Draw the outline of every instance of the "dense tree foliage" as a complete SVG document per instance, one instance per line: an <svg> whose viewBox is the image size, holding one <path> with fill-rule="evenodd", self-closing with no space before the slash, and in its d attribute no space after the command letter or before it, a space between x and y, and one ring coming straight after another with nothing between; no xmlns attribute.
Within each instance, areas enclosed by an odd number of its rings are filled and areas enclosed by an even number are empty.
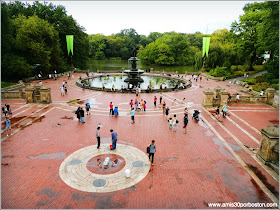
<svg viewBox="0 0 280 210"><path fill-rule="evenodd" d="M134 28L124 29L118 33L107 36L100 34L87 35L84 30L72 17L67 15L64 7L35 2L31 5L18 2L7 3L2 2L1 6L2 30L1 36L2 42L2 75L5 80L16 79L33 75L39 71L46 73L51 72L55 69L59 71L64 71L70 68L71 60L67 53L65 35L74 34L74 51L73 62L74 66L82 69L86 67L88 58L100 60L111 59L127 59L132 56L132 48L137 48L139 57L142 63L149 65L192 65L197 70L201 70L205 58L207 70L218 69L220 75L223 70L229 75L233 70L232 65L235 65L237 70L239 65L243 65L242 71L252 70L254 64L263 64L263 54L268 51L270 58L264 67L269 71L271 77L279 76L279 2L273 1L246 4L243 9L244 14L240 16L238 21L232 23L230 31L226 29L215 30L212 34L206 35L199 32L188 34L172 32L161 33L152 31L148 36L138 34ZM202 41L205 36L211 36L209 56L202 58ZM31 66L37 63L41 64L35 71Z"/></svg>
<svg viewBox="0 0 280 210"><path fill-rule="evenodd" d="M64 7L62 6L55 6L51 4L42 4L38 2L34 2L32 5L19 2L13 2L11 3L1 2L1 13L2 23L1 27L2 31L1 35L2 43L2 60L1 64L2 72L2 78L6 80L15 80L36 74L40 71L44 74L52 72L55 70L62 72L70 69L71 58L67 53L66 38L64 37L68 34L74 34L74 50L73 63L75 67L82 68L86 68L89 47L88 46L88 35L84 32L84 28L78 25L72 16L68 16ZM35 69L31 67L35 64L40 64L40 66Z"/></svg>

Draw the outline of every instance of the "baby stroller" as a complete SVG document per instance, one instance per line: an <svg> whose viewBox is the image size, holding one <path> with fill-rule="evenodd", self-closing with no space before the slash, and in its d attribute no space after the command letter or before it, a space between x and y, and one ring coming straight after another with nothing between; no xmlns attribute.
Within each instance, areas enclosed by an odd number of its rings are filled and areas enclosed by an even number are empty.
<svg viewBox="0 0 280 210"><path fill-rule="evenodd" d="M199 115L200 111L198 110L194 110L194 112L192 118L193 119L197 120L198 122L199 118Z"/></svg>

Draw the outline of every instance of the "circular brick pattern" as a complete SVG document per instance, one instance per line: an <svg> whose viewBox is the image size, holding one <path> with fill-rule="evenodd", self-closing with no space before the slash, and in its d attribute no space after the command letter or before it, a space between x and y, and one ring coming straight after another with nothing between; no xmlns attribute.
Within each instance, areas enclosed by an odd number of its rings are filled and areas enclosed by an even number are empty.
<svg viewBox="0 0 280 210"><path fill-rule="evenodd" d="M60 177L66 184L75 189L87 192L97 192L101 193L106 192L111 192L124 189L132 186L136 184L142 180L148 173L150 169L150 163L148 158L146 154L137 148L126 145L121 144L117 144L117 149L113 151L108 150L110 144L101 144L101 149L97 149L95 145L83 148L71 154L64 160L60 166L59 173ZM106 155L106 154L111 155L111 154L116 155L122 157L125 161L125 166L121 170L114 173L108 174L102 174L92 173L87 167L90 160L97 156ZM125 170L130 168L130 178L125 178Z"/></svg>
<svg viewBox="0 0 280 210"><path fill-rule="evenodd" d="M88 161L87 165L87 169L91 172L97 174L110 174L115 173L123 169L125 165L125 162L124 158L118 155L114 154L102 154L104 155L99 155L92 158ZM105 168L103 163L106 157L108 157L110 158L109 167ZM113 162L116 158L118 161L116 165L114 166L112 166ZM98 163L98 158L100 162L100 166Z"/></svg>

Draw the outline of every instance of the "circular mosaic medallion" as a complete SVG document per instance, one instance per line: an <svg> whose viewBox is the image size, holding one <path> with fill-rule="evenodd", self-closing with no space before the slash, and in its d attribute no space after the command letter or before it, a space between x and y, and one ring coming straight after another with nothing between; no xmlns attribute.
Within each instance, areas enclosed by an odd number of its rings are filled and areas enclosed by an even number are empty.
<svg viewBox="0 0 280 210"><path fill-rule="evenodd" d="M142 180L148 173L150 169L150 163L148 158L146 154L137 148L126 145L121 144L117 144L117 149L113 151L108 149L110 144L101 144L101 148L97 149L95 145L83 148L73 153L66 158L62 163L59 170L59 174L61 178L66 184L75 189L87 192L111 192L124 189L132 186L136 184ZM109 174L105 174L107 169L104 169L104 173L102 173L103 168L94 174L88 167L92 165L95 157L98 158L105 156L112 157L117 157L119 156L124 159L124 165L121 166L121 170L113 171ZM125 170L130 168L130 178L125 178ZM113 160L111 157L109 167L113 167L111 165ZM101 166L103 167L103 162L101 162ZM120 160L117 164L122 162Z"/></svg>

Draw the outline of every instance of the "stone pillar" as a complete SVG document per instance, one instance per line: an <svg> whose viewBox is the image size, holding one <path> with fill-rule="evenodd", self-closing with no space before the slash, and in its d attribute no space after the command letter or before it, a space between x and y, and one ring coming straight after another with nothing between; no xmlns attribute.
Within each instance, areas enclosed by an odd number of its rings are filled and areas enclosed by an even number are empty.
<svg viewBox="0 0 280 210"><path fill-rule="evenodd" d="M220 102L220 106L222 106L228 104L228 94L229 94L227 90L223 89L220 93L220 98L221 96Z"/></svg>
<svg viewBox="0 0 280 210"><path fill-rule="evenodd" d="M265 101L269 104L272 104L273 102L275 91L276 90L272 88L268 88L264 91L266 92L267 101Z"/></svg>
<svg viewBox="0 0 280 210"><path fill-rule="evenodd" d="M25 88L26 102L29 103L33 103L33 93L35 89L34 86L28 86Z"/></svg>
<svg viewBox="0 0 280 210"><path fill-rule="evenodd" d="M203 96L203 104L201 104L205 107L213 107L213 98L214 92L210 89L209 88L203 91L204 95Z"/></svg>
<svg viewBox="0 0 280 210"><path fill-rule="evenodd" d="M220 93L222 90L222 88L218 86L219 87L214 88L214 98L219 98L220 94Z"/></svg>
<svg viewBox="0 0 280 210"><path fill-rule="evenodd" d="M272 103L273 107L278 108L279 108L279 91L275 91L277 92L274 94L273 105Z"/></svg>
<svg viewBox="0 0 280 210"><path fill-rule="evenodd" d="M40 89L39 88L40 96L40 103L49 103L53 102L51 100L51 88L50 88L46 86L42 85Z"/></svg>
<svg viewBox="0 0 280 210"><path fill-rule="evenodd" d="M273 125L275 126L269 126L261 130L261 140L259 149L257 155L258 159L259 159L265 164L270 166L271 167L278 173L279 169L279 129L278 125Z"/></svg>

